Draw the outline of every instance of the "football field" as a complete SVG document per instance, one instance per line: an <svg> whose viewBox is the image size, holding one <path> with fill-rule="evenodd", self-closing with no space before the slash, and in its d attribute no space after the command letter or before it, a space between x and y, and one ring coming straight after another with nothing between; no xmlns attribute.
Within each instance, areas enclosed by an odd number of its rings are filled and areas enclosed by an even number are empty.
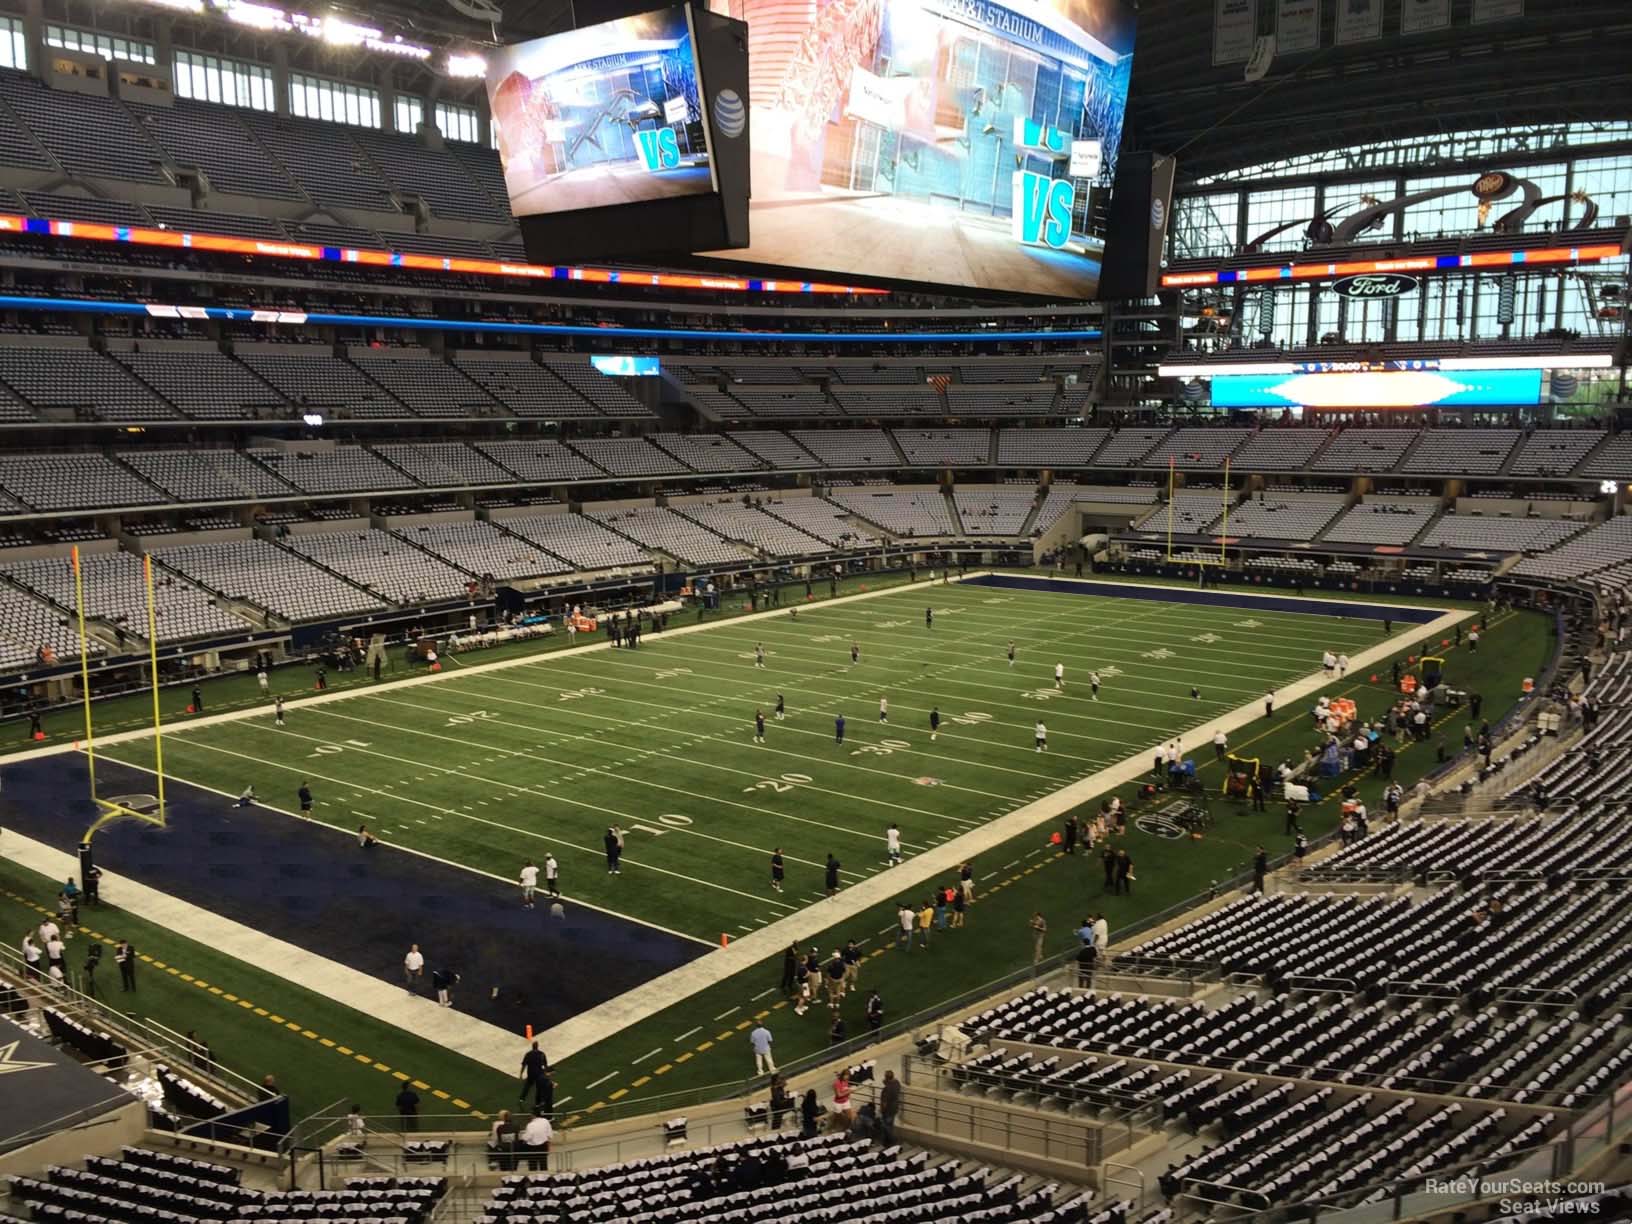
<svg viewBox="0 0 1632 1224"><path fill-rule="evenodd" d="M567 899L705 943L755 930L822 899L827 856L839 859L843 886L885 870L885 829L896 823L909 858L1108 765L1147 750L1319 667L1322 651L1355 654L1384 636L1381 622L1326 614L969 585L923 584L689 631L648 634L636 650L591 646L483 668L478 653L431 683L364 688L313 704L290 698L282 728L266 712L208 725L171 724L163 740L167 774L232 796L252 784L264 808L294 813L303 781L315 795L314 819L348 831L364 823L385 842L504 880L553 853ZM102 748L101 754L146 767L152 747L138 740ZM608 874L603 839L613 824L625 833L621 873ZM770 888L770 856L779 848L786 861L786 891ZM1034 750L1036 721L1046 722L1048 751ZM755 711L766 715L765 743L755 743ZM1209 745L1185 742L1186 755L1212 755ZM1096 701L1089 690L1091 670L1104 682ZM1054 686L1055 664L1064 664L1065 688ZM835 719L846 718L844 742L836 742ZM931 709L942 719L931 739Z"/></svg>

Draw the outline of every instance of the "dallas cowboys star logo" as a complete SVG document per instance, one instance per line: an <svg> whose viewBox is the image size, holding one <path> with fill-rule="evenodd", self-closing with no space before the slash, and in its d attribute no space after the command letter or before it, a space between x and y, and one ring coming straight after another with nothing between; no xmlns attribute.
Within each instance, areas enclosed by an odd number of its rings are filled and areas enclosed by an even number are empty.
<svg viewBox="0 0 1632 1224"><path fill-rule="evenodd" d="M15 1040L8 1044L0 1046L0 1075L37 1069L44 1069L52 1066L52 1063L17 1059L16 1052L21 1041Z"/></svg>

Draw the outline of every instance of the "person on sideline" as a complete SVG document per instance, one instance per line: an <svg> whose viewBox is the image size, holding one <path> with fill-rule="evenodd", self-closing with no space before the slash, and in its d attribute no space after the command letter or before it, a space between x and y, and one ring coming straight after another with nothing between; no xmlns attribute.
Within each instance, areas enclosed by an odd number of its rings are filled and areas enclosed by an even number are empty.
<svg viewBox="0 0 1632 1224"><path fill-rule="evenodd" d="M768 1028L761 1022L754 1027L749 1035L750 1046L754 1057L755 1074L761 1075L775 1072L776 1068L772 1054L773 1037Z"/></svg>
<svg viewBox="0 0 1632 1224"><path fill-rule="evenodd" d="M405 987L410 993L414 993L416 987L423 979L425 960L417 942L410 947L403 961Z"/></svg>

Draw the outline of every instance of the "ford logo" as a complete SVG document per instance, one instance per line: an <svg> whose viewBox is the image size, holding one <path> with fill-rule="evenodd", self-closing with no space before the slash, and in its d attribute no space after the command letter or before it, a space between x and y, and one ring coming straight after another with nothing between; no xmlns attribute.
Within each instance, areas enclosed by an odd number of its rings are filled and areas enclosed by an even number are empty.
<svg viewBox="0 0 1632 1224"><path fill-rule="evenodd" d="M1340 296L1352 299L1384 299L1397 297L1417 289L1420 284L1416 277L1395 273L1374 273L1349 276L1333 282L1332 289Z"/></svg>

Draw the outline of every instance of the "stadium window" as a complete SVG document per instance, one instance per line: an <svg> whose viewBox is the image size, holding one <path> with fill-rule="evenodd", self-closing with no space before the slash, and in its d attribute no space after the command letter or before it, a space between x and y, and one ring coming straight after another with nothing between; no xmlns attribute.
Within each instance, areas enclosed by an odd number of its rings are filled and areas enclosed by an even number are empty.
<svg viewBox="0 0 1632 1224"><path fill-rule="evenodd" d="M378 129L382 127L379 93L372 88L343 83L299 73L290 73L290 110L297 117L321 120Z"/></svg>
<svg viewBox="0 0 1632 1224"><path fill-rule="evenodd" d="M110 61L116 60L149 65L157 63L153 44L78 28L47 24L45 40L48 46L95 55Z"/></svg>
<svg viewBox="0 0 1632 1224"><path fill-rule="evenodd" d="M261 65L178 49L174 56L174 92L180 97L271 112L275 110L275 96L271 69Z"/></svg>
<svg viewBox="0 0 1632 1224"><path fill-rule="evenodd" d="M423 100L410 95L398 94L395 99L394 126L396 131L410 135L415 134L424 117Z"/></svg>
<svg viewBox="0 0 1632 1224"><path fill-rule="evenodd" d="M27 41L22 20L14 17L0 17L0 67L12 68L21 70L27 68Z"/></svg>
<svg viewBox="0 0 1632 1224"><path fill-rule="evenodd" d="M435 122L444 139L469 143L479 142L479 117L474 107L454 103L438 102L435 108Z"/></svg>

